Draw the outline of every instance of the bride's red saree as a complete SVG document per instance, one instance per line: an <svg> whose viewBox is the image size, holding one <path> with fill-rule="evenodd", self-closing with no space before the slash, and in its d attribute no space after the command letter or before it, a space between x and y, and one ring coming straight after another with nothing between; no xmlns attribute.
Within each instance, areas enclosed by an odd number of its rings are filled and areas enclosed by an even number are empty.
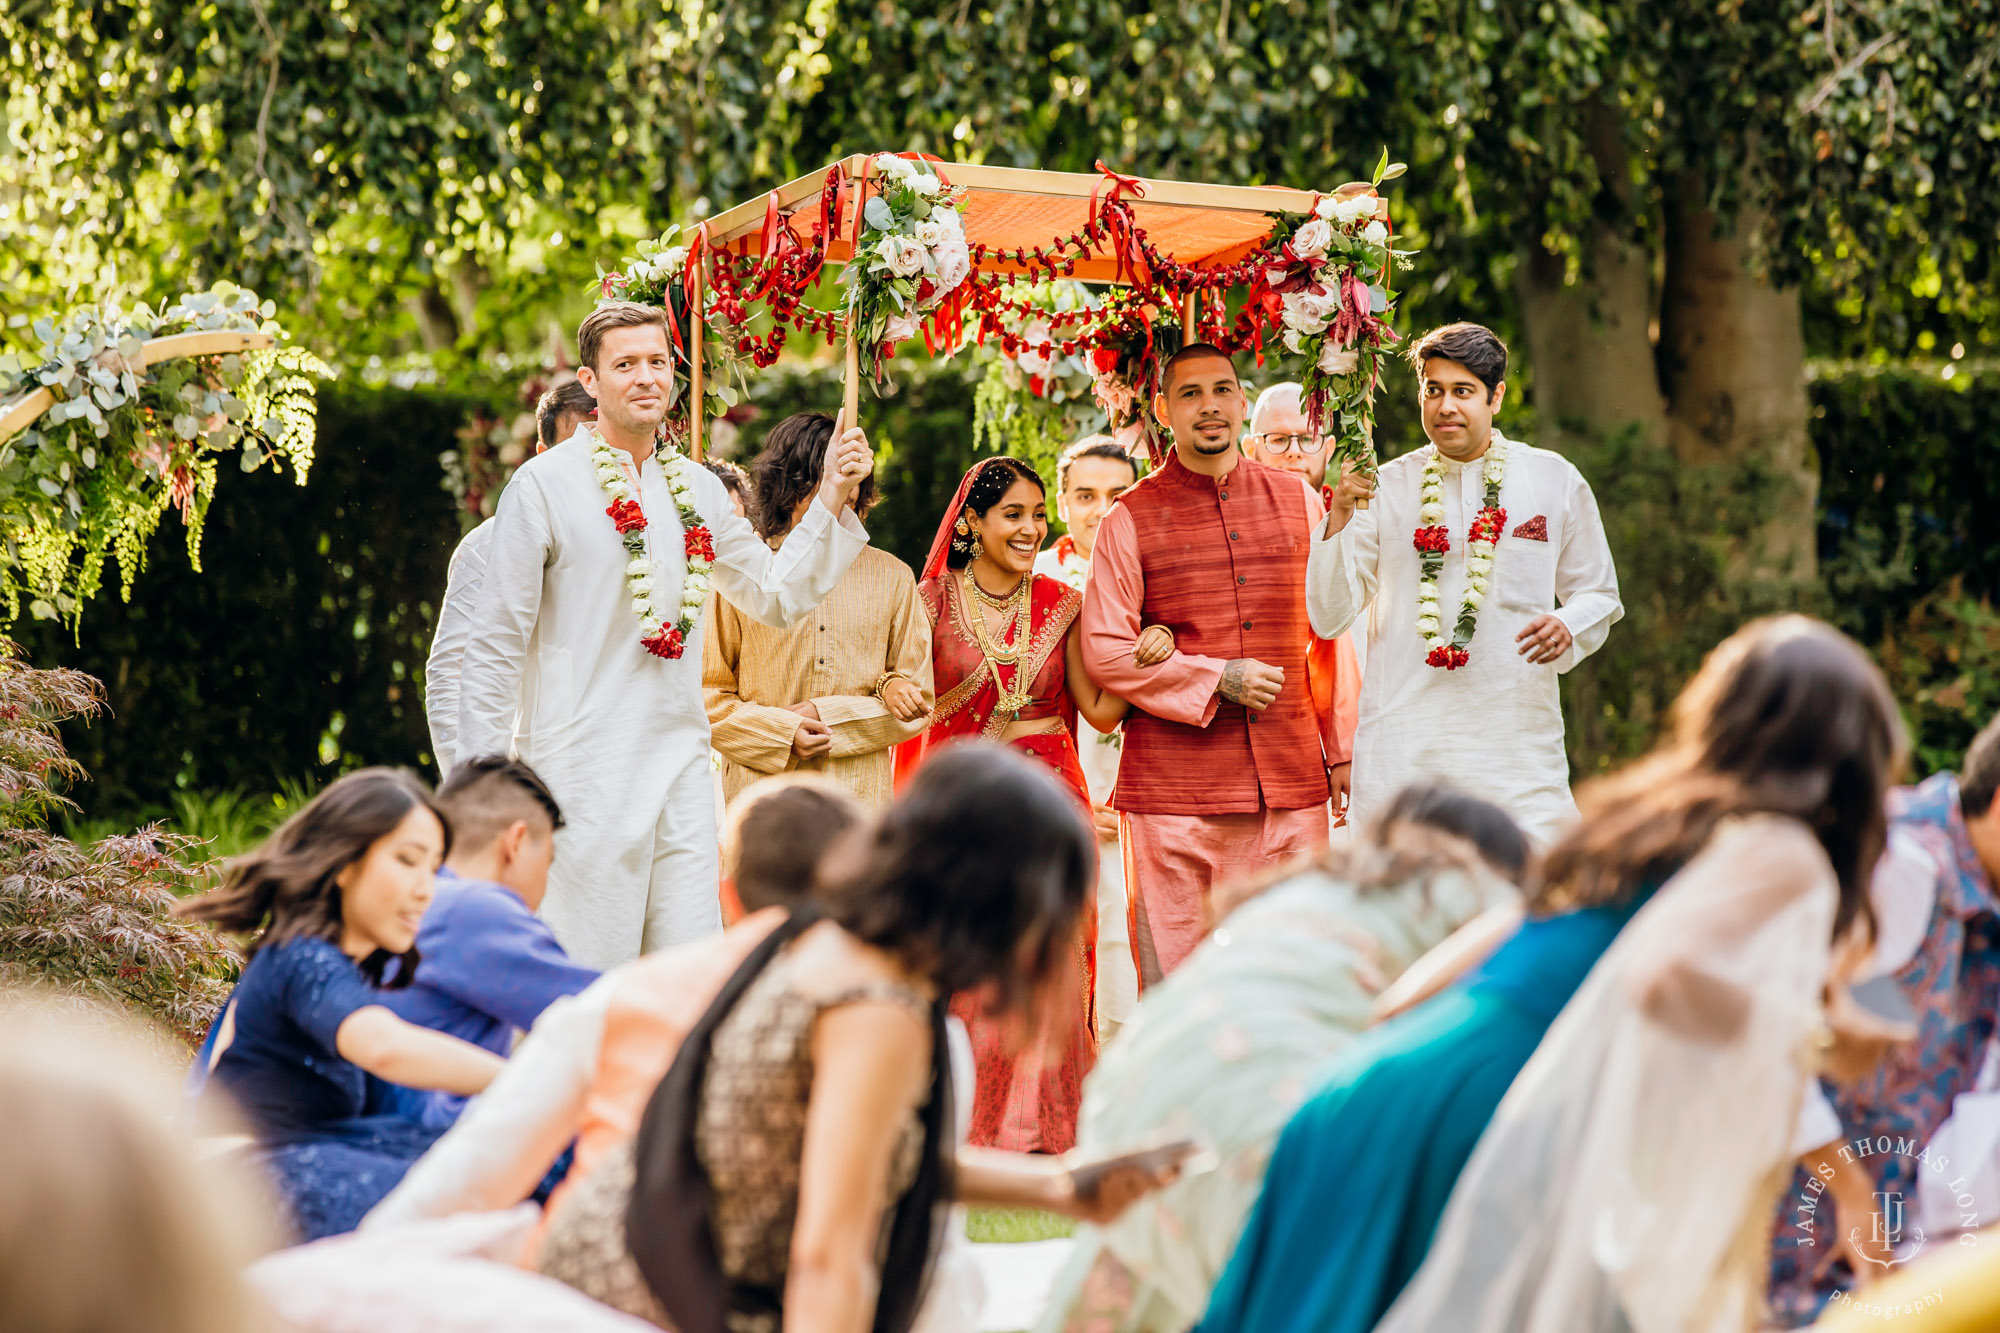
<svg viewBox="0 0 2000 1333"><path fill-rule="evenodd" d="M1005 644L1027 635L1017 664L988 666L970 619L980 613L960 589L961 574L946 567L945 554L965 496L980 469L977 465L962 481L923 571L918 592L932 621L936 706L926 732L898 747L895 761L898 786L937 747L969 737L1000 740L1011 722L1060 717L1062 729L1005 741L1046 764L1070 786L1088 812L1089 799L1073 736L1077 715L1065 684L1065 642L1081 607L1081 596L1059 580L1032 575L1026 627L1014 627ZM1094 1015L1096 910L1094 892L1080 923L1076 985L1055 988L1045 1032L1024 1046L969 995L960 995L952 1006L971 1034L978 1073L969 1142L1018 1151L1063 1152L1074 1145L1082 1082L1095 1059ZM1001 687L1013 692L1028 681L1028 702L1016 711L1001 709Z"/></svg>

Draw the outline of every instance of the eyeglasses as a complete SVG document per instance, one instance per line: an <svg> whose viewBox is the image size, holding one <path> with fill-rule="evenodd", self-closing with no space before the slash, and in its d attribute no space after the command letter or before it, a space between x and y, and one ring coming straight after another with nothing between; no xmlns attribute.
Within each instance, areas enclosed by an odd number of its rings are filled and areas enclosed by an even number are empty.
<svg viewBox="0 0 2000 1333"><path fill-rule="evenodd" d="M1282 435L1276 434L1265 434L1258 437L1262 447L1272 454L1282 454L1293 451L1309 456L1320 454L1325 446L1325 438L1319 435L1303 434Z"/></svg>

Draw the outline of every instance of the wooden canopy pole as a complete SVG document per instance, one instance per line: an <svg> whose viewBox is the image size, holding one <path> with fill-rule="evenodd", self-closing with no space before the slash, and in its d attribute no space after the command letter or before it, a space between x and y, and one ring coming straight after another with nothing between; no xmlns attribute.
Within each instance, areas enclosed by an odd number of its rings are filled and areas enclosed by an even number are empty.
<svg viewBox="0 0 2000 1333"><path fill-rule="evenodd" d="M845 344L845 370L844 393L841 426L843 431L857 427L860 383L860 360L854 314L850 311Z"/></svg>
<svg viewBox="0 0 2000 1333"><path fill-rule="evenodd" d="M704 442L705 390L703 340L705 322L702 315L704 304L704 275L702 257L696 256L693 274L693 298L690 304L689 322L690 330L690 360L689 383L691 399L690 414L689 451L693 462L700 463L705 459Z"/></svg>
<svg viewBox="0 0 2000 1333"><path fill-rule="evenodd" d="M1183 344L1191 343L1197 340L1197 328L1199 313L1199 292L1190 291L1183 296L1181 317Z"/></svg>

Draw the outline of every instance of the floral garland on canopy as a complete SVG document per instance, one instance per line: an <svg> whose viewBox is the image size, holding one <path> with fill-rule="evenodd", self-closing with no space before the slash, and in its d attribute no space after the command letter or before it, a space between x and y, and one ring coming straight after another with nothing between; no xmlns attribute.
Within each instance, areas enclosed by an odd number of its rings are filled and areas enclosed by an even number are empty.
<svg viewBox="0 0 2000 1333"><path fill-rule="evenodd" d="M35 359L0 355L0 405L47 387L57 401L35 424L0 445L0 614L11 623L25 606L32 617L78 623L84 604L100 590L105 559L118 561L122 596L128 597L150 540L169 508L178 510L186 527L190 563L199 571L202 530L222 457L234 451L244 472L283 460L303 485L313 458L316 430L315 379L333 377L333 369L304 349L287 345L273 303L225 281L206 292L184 294L157 312L147 305L92 304L34 321ZM141 351L145 342L188 332L253 331L271 336L276 346L239 353L174 358L146 367Z"/></svg>
<svg viewBox="0 0 2000 1333"><path fill-rule="evenodd" d="M1344 191L1318 201L1313 216L1293 228L1264 272L1260 296L1267 306L1275 296L1285 348L1306 361L1302 384L1305 410L1314 431L1331 426L1333 459L1358 462L1373 477L1374 395L1381 381L1381 361L1399 337L1387 322L1397 299L1390 280L1396 267L1408 268L1415 252L1394 250L1384 206L1377 192L1382 184L1403 174L1403 164L1390 164L1385 151L1368 190Z"/></svg>
<svg viewBox="0 0 2000 1333"><path fill-rule="evenodd" d="M863 229L840 281L848 287L847 310L856 339L868 350L870 377L880 380L883 362L896 344L923 333L928 347L955 346L959 338L949 322L960 306L950 300L972 274L973 265L962 222L964 191L949 185L928 163L908 155L883 153L870 160L878 183L861 208Z"/></svg>

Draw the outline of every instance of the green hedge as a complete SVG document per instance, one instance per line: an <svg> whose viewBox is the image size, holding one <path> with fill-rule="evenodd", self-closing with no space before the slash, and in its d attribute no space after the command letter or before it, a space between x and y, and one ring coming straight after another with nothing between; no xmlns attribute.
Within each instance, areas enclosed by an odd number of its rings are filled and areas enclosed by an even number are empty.
<svg viewBox="0 0 2000 1333"><path fill-rule="evenodd" d="M95 779L75 793L91 815L127 819L169 812L176 791L277 791L285 780L323 780L360 763L429 764L420 674L458 525L436 459L481 398L477 394L372 388L341 381L322 390L319 459L304 489L270 472L224 475L208 527L202 575L189 570L175 523L165 524L129 606L109 596L88 609L78 641L56 626L26 624L16 630L38 665L74 665L105 680L113 715L65 737ZM1841 371L1814 379L1814 438L1821 457L1823 592L1807 589L1805 602L1875 646L1910 711L1923 769L1950 762L1976 725L2000 706L2000 622L1980 604L2000 583L2000 375ZM1628 441L1608 440L1577 455L1597 491L1619 560L1629 614L1597 657L1565 681L1572 750L1578 772L1599 771L1646 746L1663 708L1709 646L1747 615L1799 600L1730 586L1723 574L1722 535L1754 521L1755 478L1737 473L1691 473ZM869 525L878 544L916 565L960 476L972 459L972 381L959 367L897 366L899 392L865 406L881 455L882 500ZM741 452L750 456L768 427L793 410L836 408L838 382L824 372L767 375L754 389L760 416L745 428ZM1385 404L1384 452L1398 452L1417 437L1407 405Z"/></svg>
<svg viewBox="0 0 2000 1333"><path fill-rule="evenodd" d="M73 794L93 816L133 818L167 813L177 791L230 789L275 792L287 778L320 780L364 763L423 763L429 747L421 706L421 673L457 527L450 496L439 485L438 457L475 403L469 396L359 386L339 381L321 389L318 456L304 488L269 468L250 474L225 470L206 526L202 573L190 570L177 522L163 523L128 605L109 593L87 608L76 640L61 626L25 622L14 630L36 664L76 666L105 681L110 716L66 729L66 744L94 779Z"/></svg>

